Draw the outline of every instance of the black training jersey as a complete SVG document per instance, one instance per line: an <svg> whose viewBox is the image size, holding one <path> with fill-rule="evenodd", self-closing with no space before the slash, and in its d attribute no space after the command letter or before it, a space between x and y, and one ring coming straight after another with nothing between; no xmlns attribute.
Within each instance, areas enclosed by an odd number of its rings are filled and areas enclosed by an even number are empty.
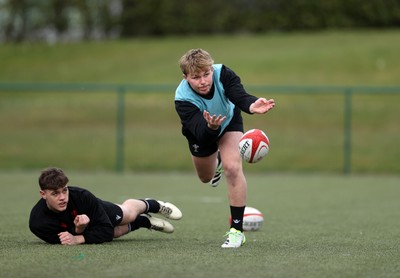
<svg viewBox="0 0 400 278"><path fill-rule="evenodd" d="M181 120L182 128L182 133L185 134L189 132L200 141L213 141L217 139L221 130L212 130L207 127L207 124L203 117L203 111L200 111L197 106L189 101L183 101L175 100L175 108ZM251 104L257 100L258 98L252 95L248 94L241 83L240 77L227 67L222 65L220 80L224 88L225 96L235 105L236 109L239 109L244 112L250 114L249 108ZM214 83L209 94L201 97L208 99L212 99L214 95L215 86ZM193 94L198 94L194 91L193 89Z"/></svg>
<svg viewBox="0 0 400 278"><path fill-rule="evenodd" d="M74 220L77 215L85 214L89 217L90 221L84 232L82 234L85 239L85 243L101 243L113 240L114 228L101 203L101 200L97 198L89 191L78 187L68 186L69 192L69 202L65 211L58 213L52 211L48 208L44 199L39 200L37 204L32 208L29 221L29 229L39 238L49 243L56 244L60 244L58 233L67 231L76 236L75 229Z"/></svg>

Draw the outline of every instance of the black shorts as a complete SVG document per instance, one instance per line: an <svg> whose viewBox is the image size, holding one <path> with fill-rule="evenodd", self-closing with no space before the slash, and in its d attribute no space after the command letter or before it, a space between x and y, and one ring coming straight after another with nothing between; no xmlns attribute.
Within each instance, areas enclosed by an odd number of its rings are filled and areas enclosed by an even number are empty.
<svg viewBox="0 0 400 278"><path fill-rule="evenodd" d="M114 227L118 226L121 222L123 217L123 212L121 208L117 205L113 203L106 201L100 200L100 201L110 220L113 226Z"/></svg>
<svg viewBox="0 0 400 278"><path fill-rule="evenodd" d="M218 140L213 142L203 142L199 141L190 134L186 134L185 136L188 142L189 148L192 155L196 157L206 157L211 155L218 150ZM223 136L226 132L233 131L239 131L244 132L243 123L243 119L241 115L241 111L239 108L235 107L233 116L229 124L221 134L218 139Z"/></svg>

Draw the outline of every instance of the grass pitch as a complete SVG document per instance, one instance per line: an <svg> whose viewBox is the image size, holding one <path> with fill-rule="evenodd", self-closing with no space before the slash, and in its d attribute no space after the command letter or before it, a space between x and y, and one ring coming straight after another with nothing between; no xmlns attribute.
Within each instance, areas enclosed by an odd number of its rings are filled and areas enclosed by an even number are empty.
<svg viewBox="0 0 400 278"><path fill-rule="evenodd" d="M34 237L27 228L30 209L39 198L37 180L39 172L0 172L0 182L3 188L0 197L0 264L3 277L228 277L398 277L400 270L400 229L399 176L349 176L303 175L247 175L249 190L248 205L260 209L265 215L265 224L258 232L246 232L247 244L236 250L223 250L220 246L225 239L223 235L228 229L228 211L225 179L217 189L201 184L193 173L184 174L178 173L128 173L121 175L100 172L96 173L71 172L65 169L71 180L70 184L86 187L99 197L110 201L121 202L128 198L153 197L170 201L182 208L184 219L174 222L176 230L172 235L140 230L107 244L72 246L49 245Z"/></svg>

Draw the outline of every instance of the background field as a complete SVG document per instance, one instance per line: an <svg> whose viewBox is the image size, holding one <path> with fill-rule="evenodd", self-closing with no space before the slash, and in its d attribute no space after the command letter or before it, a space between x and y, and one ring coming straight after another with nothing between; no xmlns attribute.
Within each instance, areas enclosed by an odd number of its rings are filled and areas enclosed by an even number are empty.
<svg viewBox="0 0 400 278"><path fill-rule="evenodd" d="M125 171L190 171L191 165L184 138L180 135L180 123L173 106L173 92L181 77L176 61L188 48L203 47L212 53L217 63L222 62L235 70L249 87L257 85L276 85L397 86L400 73L400 31L381 31L272 34L253 36L214 36L134 40L51 45L41 44L0 45L0 82L50 83L77 84L78 90L74 92L53 91L47 92L0 92L0 169L38 169L51 165L78 170L114 171L116 163L116 124L117 94L112 91L86 91L84 83L119 84L149 84L165 88L164 92L140 91L127 92L125 100ZM344 115L344 98L342 92L325 91L321 89L319 94L306 93L289 94L284 91L256 92L260 96L276 98L277 108L266 116L245 116L245 129L259 127L268 133L272 145L268 161L261 165L246 166L248 171L267 172L316 172L343 173ZM387 94L377 91L377 94L355 94L353 98L351 168L354 173L400 174L400 132L398 123L400 94Z"/></svg>
<svg viewBox="0 0 400 278"><path fill-rule="evenodd" d="M400 30L393 30L385 30L297 33L271 33L263 35L223 36L196 36L153 38L141 38L119 41L86 42L67 44L46 44L42 43L6 44L0 45L0 59L2 63L0 70L0 80L11 82L90 82L170 84L176 84L182 79L178 64L178 60L188 49L202 47L212 54L216 63L224 63L236 71L242 78L244 84L293 85L398 85L398 78L400 70L400 59L397 48L400 44Z"/></svg>
<svg viewBox="0 0 400 278"><path fill-rule="evenodd" d="M398 200L400 190L398 177L353 176L349 177L325 175L248 175L249 189L248 204L261 210L265 215L265 223L260 231L247 233L247 244L238 250L221 250L223 236L228 227L228 211L226 196L225 179L217 189L200 184L192 174L161 173L120 175L99 173L68 172L72 184L87 187L99 197L116 202L120 202L131 197L152 197L172 201L182 209L185 218L174 223L176 231L171 235L141 230L108 244L65 247L45 244L31 234L27 224L30 210L39 197L36 181L38 172L0 172L0 182L3 188L0 198L0 263L3 277L190 277L398 277L400 269L400 239L399 230L400 204Z"/></svg>
<svg viewBox="0 0 400 278"><path fill-rule="evenodd" d="M323 91L319 93L258 92L259 96L272 97L277 100L277 108L266 116L245 116L245 129L256 127L266 130L272 142L270 155L257 165L245 165L249 187L248 205L260 209L265 215L265 225L259 232L247 233L248 244L239 250L222 250L220 246L228 227L228 211L225 180L216 189L200 184L194 173L173 105L173 87L182 79L176 61L189 48L201 47L211 51L217 63L222 62L237 71L245 85L324 86L398 86L400 73L400 30L277 34L253 36L207 36L78 43L72 44L0 44L0 85L7 83L27 83L76 84L80 89L74 92L58 90L44 92L29 90L22 92L0 90L0 276L9 277L331 277L398 277L400 272L399 176L400 166L399 94L354 94L352 100L352 175L342 176L343 150L344 99L342 94ZM142 230L108 244L67 247L46 245L34 237L28 229L29 211L39 198L37 180L40 169L53 165L64 168L70 176L71 184L87 187L99 197L118 203L128 198L151 197L172 201L182 209L185 218L175 223L176 233L168 235ZM139 90L125 94L125 172L115 174L117 94L108 90L89 91L84 88L88 84L149 84L168 88L163 92Z"/></svg>

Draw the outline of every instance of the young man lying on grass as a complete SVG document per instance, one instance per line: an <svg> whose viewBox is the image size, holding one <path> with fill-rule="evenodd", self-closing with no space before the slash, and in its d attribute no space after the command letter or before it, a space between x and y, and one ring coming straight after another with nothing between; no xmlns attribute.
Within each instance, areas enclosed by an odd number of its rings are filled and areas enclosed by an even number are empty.
<svg viewBox="0 0 400 278"><path fill-rule="evenodd" d="M145 228L171 234L175 229L169 222L163 219L154 217L150 213L159 214L169 219L178 220L182 218L182 213L176 206L170 203L151 199L129 199L121 204L116 204L99 199L86 189L68 185L69 179L60 168L49 168L42 171L39 180L41 198L31 211L29 222L29 229L39 238L51 244L74 245L87 243L88 244L108 242L140 228Z"/></svg>

